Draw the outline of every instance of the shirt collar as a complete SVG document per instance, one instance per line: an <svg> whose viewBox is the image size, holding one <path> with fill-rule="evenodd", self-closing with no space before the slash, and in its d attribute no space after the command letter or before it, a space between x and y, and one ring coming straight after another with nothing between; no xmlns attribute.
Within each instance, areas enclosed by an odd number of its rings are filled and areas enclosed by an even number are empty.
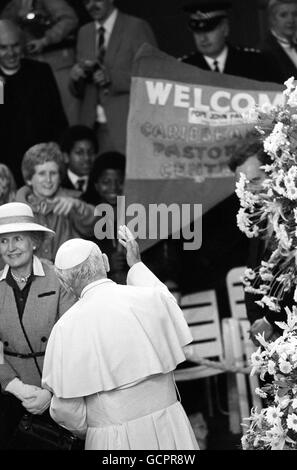
<svg viewBox="0 0 297 470"><path fill-rule="evenodd" d="M5 76L7 77L15 75L19 71L21 67L19 66L17 69L12 71L8 69L6 69L2 67L0 67L0 69Z"/></svg>
<svg viewBox="0 0 297 470"><path fill-rule="evenodd" d="M38 257L37 258L34 254L33 259L33 275L38 276L45 276L44 270L41 262ZM0 281L5 280L10 267L8 264L6 264L3 270L1 277L0 276Z"/></svg>
<svg viewBox="0 0 297 470"><path fill-rule="evenodd" d="M275 37L280 45L285 48L291 48L292 46L292 45L289 40L285 38L280 36L273 30L271 30L271 34Z"/></svg>
<svg viewBox="0 0 297 470"><path fill-rule="evenodd" d="M221 72L223 72L225 64L227 57L228 52L228 48L229 47L225 46L221 53L215 58L210 57L208 56L204 56L205 59L209 66L213 69L213 62L216 60L218 62L218 66Z"/></svg>
<svg viewBox="0 0 297 470"><path fill-rule="evenodd" d="M104 278L104 279L97 280L92 282L85 287L84 288L81 293L80 296L81 299L90 289L94 289L93 288L106 283L114 283L112 280L108 278Z"/></svg>
<svg viewBox="0 0 297 470"><path fill-rule="evenodd" d="M89 178L88 177L87 175L83 176L79 176L73 172L69 169L67 169L67 174L70 180L75 187L77 182L77 181L82 179L87 183Z"/></svg>
<svg viewBox="0 0 297 470"><path fill-rule="evenodd" d="M97 21L96 22L96 28L98 31L100 27L103 26L104 26L106 32L110 34L111 34L113 28L118 14L118 10L119 9L115 8L108 18L105 20L103 24L102 24Z"/></svg>

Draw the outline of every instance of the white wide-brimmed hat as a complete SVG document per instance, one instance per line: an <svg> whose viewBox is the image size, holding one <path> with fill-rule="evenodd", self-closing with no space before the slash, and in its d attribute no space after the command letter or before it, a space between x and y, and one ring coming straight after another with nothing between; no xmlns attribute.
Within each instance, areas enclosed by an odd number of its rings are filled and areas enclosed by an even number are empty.
<svg viewBox="0 0 297 470"><path fill-rule="evenodd" d="M34 217L33 212L30 206L26 204L17 202L12 202L0 206L0 234L16 232L30 231L45 232L54 235L55 233L54 231L48 228L37 223Z"/></svg>
<svg viewBox="0 0 297 470"><path fill-rule="evenodd" d="M100 252L99 248L94 242L78 238L74 238L76 239L71 239L63 243L59 248L56 254L55 261L55 267L62 270L72 268L82 263L87 259L94 248L95 248Z"/></svg>

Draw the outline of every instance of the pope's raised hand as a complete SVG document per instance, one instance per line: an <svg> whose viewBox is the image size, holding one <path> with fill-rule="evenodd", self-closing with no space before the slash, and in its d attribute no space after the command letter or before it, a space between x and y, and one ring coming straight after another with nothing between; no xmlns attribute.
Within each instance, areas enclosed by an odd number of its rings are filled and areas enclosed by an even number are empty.
<svg viewBox="0 0 297 470"><path fill-rule="evenodd" d="M119 242L126 250L126 258L128 266L131 267L135 264L141 261L141 260L138 243L136 241L132 233L128 228L128 227L124 225L119 227L118 233L119 237Z"/></svg>

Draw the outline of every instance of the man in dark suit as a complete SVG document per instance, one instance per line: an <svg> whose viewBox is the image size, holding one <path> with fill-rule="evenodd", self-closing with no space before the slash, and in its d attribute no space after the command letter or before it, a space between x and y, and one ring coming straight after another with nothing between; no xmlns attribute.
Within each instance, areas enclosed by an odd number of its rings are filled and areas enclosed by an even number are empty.
<svg viewBox="0 0 297 470"><path fill-rule="evenodd" d="M184 10L189 13L189 26L192 31L197 50L193 53L182 58L183 62L196 66L205 70L245 77L256 80L273 82L279 79L279 74L273 64L265 54L255 50L235 47L229 44L227 40L229 33L228 10L230 7L230 2L214 2L209 0L196 2L185 6Z"/></svg>
<svg viewBox="0 0 297 470"><path fill-rule="evenodd" d="M275 63L279 71L280 76L279 83L283 83L292 76L297 77L297 0L270 0L267 9L269 21L270 29L265 39L260 47Z"/></svg>
<svg viewBox="0 0 297 470"><path fill-rule="evenodd" d="M60 97L53 73L49 65L28 59L21 59L22 51L21 32L17 26L8 20L0 20L0 77L4 82L4 104L0 106L0 132L1 152L0 161L10 167L18 185L22 185L21 166L22 158L27 149L35 144L45 141L56 140L67 125L67 120L62 106Z"/></svg>
<svg viewBox="0 0 297 470"><path fill-rule="evenodd" d="M132 67L133 60L138 49L144 43L156 45L155 37L148 23L141 19L124 14L114 7L113 0L86 0L85 5L93 21L85 25L80 29L78 34L76 63L72 69L70 85L72 91L81 101L80 118L79 122L92 128L96 125L98 129L99 154L114 150L126 154L126 130Z"/></svg>

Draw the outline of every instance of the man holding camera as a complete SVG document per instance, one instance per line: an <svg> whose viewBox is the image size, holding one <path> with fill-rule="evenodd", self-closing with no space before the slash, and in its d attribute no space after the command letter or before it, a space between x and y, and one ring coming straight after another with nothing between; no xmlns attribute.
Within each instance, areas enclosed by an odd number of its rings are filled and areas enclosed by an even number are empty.
<svg viewBox="0 0 297 470"><path fill-rule="evenodd" d="M114 150L126 154L126 128L128 112L130 84L133 59L139 47L144 43L156 45L155 37L149 25L143 20L120 12L114 5L114 0L85 0L85 6L93 21L81 27L78 34L76 63L71 70L70 79L70 88L74 95L80 99L80 123L97 129L99 146L99 154Z"/></svg>

